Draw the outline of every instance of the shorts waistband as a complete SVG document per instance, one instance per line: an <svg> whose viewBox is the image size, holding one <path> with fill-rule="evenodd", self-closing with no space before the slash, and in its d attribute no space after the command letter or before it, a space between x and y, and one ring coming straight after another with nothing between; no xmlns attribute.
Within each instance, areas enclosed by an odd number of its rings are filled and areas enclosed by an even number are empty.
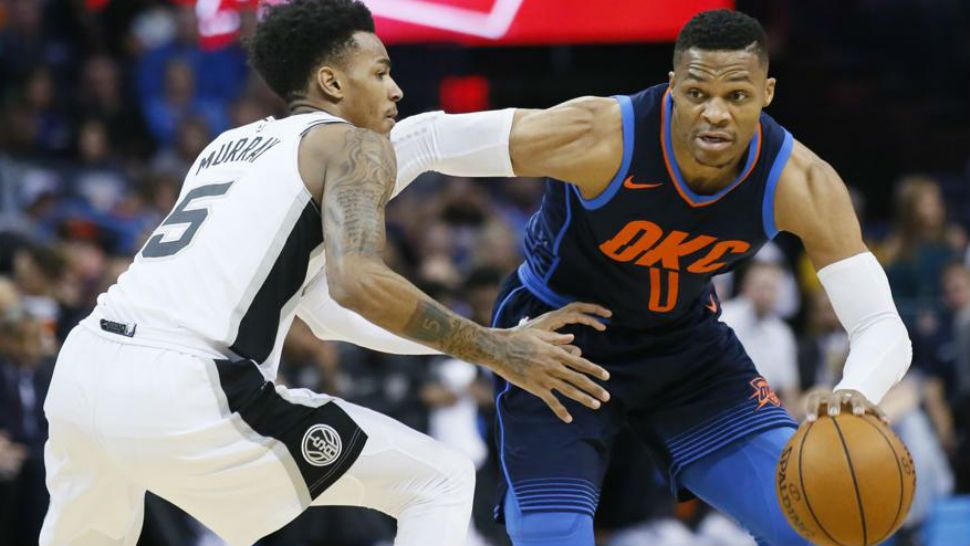
<svg viewBox="0 0 970 546"><path fill-rule="evenodd" d="M122 322L106 316L96 308L90 315L81 321L80 325L102 337L115 342L173 350L205 358L223 359L228 358L239 358L227 348L201 338L197 335L184 331L155 327L141 323Z"/></svg>

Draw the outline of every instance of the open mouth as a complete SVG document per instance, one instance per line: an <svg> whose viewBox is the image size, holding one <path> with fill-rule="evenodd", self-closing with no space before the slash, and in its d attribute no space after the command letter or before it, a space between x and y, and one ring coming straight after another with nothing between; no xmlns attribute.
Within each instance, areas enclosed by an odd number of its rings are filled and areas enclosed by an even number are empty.
<svg viewBox="0 0 970 546"><path fill-rule="evenodd" d="M718 134L702 133L696 139L699 145L703 148L711 150L722 150L730 146L733 140L725 135Z"/></svg>

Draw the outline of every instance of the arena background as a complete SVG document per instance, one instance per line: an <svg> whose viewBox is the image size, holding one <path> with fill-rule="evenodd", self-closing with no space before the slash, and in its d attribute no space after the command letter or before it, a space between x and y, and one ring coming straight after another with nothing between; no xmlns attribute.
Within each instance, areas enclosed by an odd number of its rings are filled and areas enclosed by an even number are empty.
<svg viewBox="0 0 970 546"><path fill-rule="evenodd" d="M282 112L281 105L247 68L239 39L253 30L258 8L256 0L0 0L0 546L34 545L46 505L42 451L47 432L41 409L59 342L129 262L149 232L172 207L183 175L203 146L220 130ZM916 349L911 373L884 403L917 462L920 486L913 512L895 544L970 546L970 316L970 8L965 0L749 0L734 6L760 19L770 35L771 73L780 83L769 113L838 169L851 187L867 240L884 265ZM506 106L545 107L576 96L630 93L666 80L676 30L698 10L733 5L716 0L369 0L394 63L394 76L405 92L401 116L439 108L454 112ZM497 474L491 446L491 380L460 361L380 355L347 345L319 342L299 323L288 337L282 381L332 393L379 410L468 452L480 465L474 529L468 545L506 545L502 530L489 521ZM453 308L485 322L500 279L520 261L518 240L541 191L541 180L477 181L426 175L390 206L388 263ZM759 265L717 281L721 298L733 301L735 326L761 369L796 413L805 391L833 384L848 343L795 239L782 235L755 259ZM674 504L662 478L635 440L620 437L596 522L602 544L613 546L752 545L742 530L697 503ZM317 508L259 544L349 546L391 544L394 522L372 511ZM141 545L221 544L177 509L150 495Z"/></svg>

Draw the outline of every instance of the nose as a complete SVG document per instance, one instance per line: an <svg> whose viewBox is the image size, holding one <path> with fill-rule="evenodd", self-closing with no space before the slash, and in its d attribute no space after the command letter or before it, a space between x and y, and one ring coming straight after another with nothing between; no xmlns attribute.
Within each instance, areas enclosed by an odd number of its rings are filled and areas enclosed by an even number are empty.
<svg viewBox="0 0 970 546"><path fill-rule="evenodd" d="M730 118L730 113L727 108L722 99L716 97L705 104L702 115L705 121L712 126L719 127L726 125Z"/></svg>
<svg viewBox="0 0 970 546"><path fill-rule="evenodd" d="M391 85L389 99L395 103L399 101L403 98L403 91L391 77L390 81Z"/></svg>

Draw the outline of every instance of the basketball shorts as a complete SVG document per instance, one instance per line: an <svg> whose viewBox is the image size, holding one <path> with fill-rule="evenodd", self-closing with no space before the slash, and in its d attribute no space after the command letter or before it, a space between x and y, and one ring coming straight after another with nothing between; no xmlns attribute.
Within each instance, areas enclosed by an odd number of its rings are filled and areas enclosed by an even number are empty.
<svg viewBox="0 0 970 546"><path fill-rule="evenodd" d="M594 411L561 396L574 420L568 424L559 420L541 399L500 379L496 383L497 437L504 488L496 509L496 517L501 520L505 493L512 492L523 514L542 512L578 512L593 516L615 436L626 423L658 459L674 492L682 499L692 496L678 481L678 474L689 464L750 434L778 427L798 427L757 370L730 328L711 315L687 328L660 333L625 330L609 325L603 333L588 327L571 327L563 330L575 334L574 344L582 349L584 357L607 369L612 377L602 385L611 393L611 400ZM515 327L523 317L536 317L551 310L513 275L503 284L492 316L496 327Z"/></svg>
<svg viewBox="0 0 970 546"><path fill-rule="evenodd" d="M265 380L256 365L249 361L215 360L181 352L116 340L119 336L82 325L72 331L60 353L45 406L51 433L44 452L51 502L41 535L40 545L135 545L141 530L144 494L148 490L180 507L232 545L250 545L289 522L311 505L352 505L376 509L399 519L398 544L446 544L462 541L467 529L475 473L471 462L436 441L385 416L334 397L278 386ZM432 536L427 528L427 520L436 523Z"/></svg>

